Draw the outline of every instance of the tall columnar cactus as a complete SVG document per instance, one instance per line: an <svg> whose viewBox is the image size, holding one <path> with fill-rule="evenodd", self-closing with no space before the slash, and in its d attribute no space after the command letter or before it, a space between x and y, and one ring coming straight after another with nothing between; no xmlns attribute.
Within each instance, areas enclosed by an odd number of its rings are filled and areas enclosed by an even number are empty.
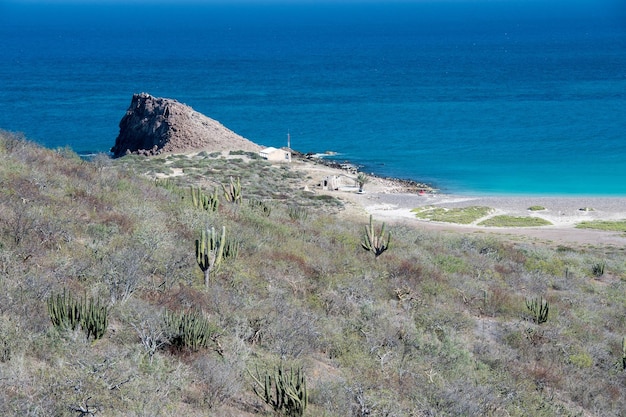
<svg viewBox="0 0 626 417"><path fill-rule="evenodd" d="M209 286L209 280L211 272L217 272L223 259L224 249L224 245L226 241L226 230L223 226L221 236L218 236L213 226L210 230L202 230L200 239L196 239L195 245L196 249L196 257L197 263L204 275L205 286Z"/></svg>
<svg viewBox="0 0 626 417"><path fill-rule="evenodd" d="M385 239L385 225L383 222L379 233L376 232L373 222L372 216L370 214L369 225L365 227L365 232L364 241L360 244L364 249L373 253L377 259L378 255L379 256L389 248L391 234L389 231Z"/></svg>
<svg viewBox="0 0 626 417"><path fill-rule="evenodd" d="M358 183L359 189L359 193L361 193L363 192L363 188L366 183L369 182L369 179L366 174L362 173L360 173L357 175L356 182Z"/></svg>
<svg viewBox="0 0 626 417"><path fill-rule="evenodd" d="M535 323L540 324L547 322L548 318L549 310L549 302L541 297L538 299L526 300L526 305L528 309L532 315L532 319Z"/></svg>
<svg viewBox="0 0 626 417"><path fill-rule="evenodd" d="M263 383L257 369L257 376L250 374L255 381L254 392L258 396L265 402L272 407L275 412L291 417L302 417L308 404L308 397L305 374L301 368L295 370L291 368L286 373L282 365L272 374L266 372Z"/></svg>
<svg viewBox="0 0 626 417"><path fill-rule="evenodd" d="M216 188L212 194L206 194L198 187L190 187L192 202L195 208L200 208L205 210L214 212L218 210L219 204L219 197Z"/></svg>
<svg viewBox="0 0 626 417"><path fill-rule="evenodd" d="M622 340L622 366L623 370L626 370L626 337L623 337Z"/></svg>
<svg viewBox="0 0 626 417"><path fill-rule="evenodd" d="M622 337L622 370L626 370L626 336L624 337Z"/></svg>
<svg viewBox="0 0 626 417"><path fill-rule="evenodd" d="M92 337L96 340L103 337L108 327L108 309L106 305L101 305L100 300L94 301L93 297L87 301L82 299L78 300L73 299L64 288L63 294L58 294L49 298L47 302L48 310L51 320L54 326L61 329L70 329L75 330L79 327L86 333L87 338Z"/></svg>
<svg viewBox="0 0 626 417"><path fill-rule="evenodd" d="M230 184L227 188L223 183L222 186L224 192L224 196L227 201L232 203L239 204L242 202L242 191L241 187L240 178L238 177L236 182L234 182L232 176L230 179Z"/></svg>

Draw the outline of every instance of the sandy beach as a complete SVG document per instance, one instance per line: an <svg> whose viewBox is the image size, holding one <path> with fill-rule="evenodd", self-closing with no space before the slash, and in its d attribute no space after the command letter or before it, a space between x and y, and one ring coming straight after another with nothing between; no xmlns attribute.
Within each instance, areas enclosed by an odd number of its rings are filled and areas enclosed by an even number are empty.
<svg viewBox="0 0 626 417"><path fill-rule="evenodd" d="M292 166L307 173L307 188L317 193L325 193L335 196L344 202L346 209L343 214L351 217L362 216L366 218L370 214L377 220L393 224L400 223L428 229L469 233L495 233L517 239L530 238L548 243L567 244L608 245L622 247L626 247L626 233L575 228L576 224L584 221L601 220L626 220L626 197L551 196L485 196L453 195L436 192L419 193L402 182L391 179L371 177L364 187L364 192L359 194L355 173L308 161L295 161ZM536 227L489 227L476 225L485 218L468 225L439 222L418 219L410 210L426 206L453 208L476 206L485 206L495 209L488 217L499 215L526 217L530 216L543 218L552 224ZM324 182L333 177L337 179L336 187L323 187ZM532 206L543 206L545 210L535 211L528 210Z"/></svg>

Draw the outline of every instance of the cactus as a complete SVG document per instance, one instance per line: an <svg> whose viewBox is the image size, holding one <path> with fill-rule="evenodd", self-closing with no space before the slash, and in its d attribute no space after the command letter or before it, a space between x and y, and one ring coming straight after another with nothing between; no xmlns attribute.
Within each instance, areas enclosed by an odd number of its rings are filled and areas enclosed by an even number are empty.
<svg viewBox="0 0 626 417"><path fill-rule="evenodd" d="M224 195L227 201L233 203L238 204L242 202L242 196L240 178L238 177L236 182L234 182L232 176L230 179L230 184L228 188L222 184L223 192L224 190Z"/></svg>
<svg viewBox="0 0 626 417"><path fill-rule="evenodd" d="M541 297L539 300L536 298L532 300L526 300L526 305L529 311L531 312L533 321L538 324L541 324L547 322L549 310L549 302Z"/></svg>
<svg viewBox="0 0 626 417"><path fill-rule="evenodd" d="M213 327L200 311L174 313L166 310L164 316L164 320L166 328L169 334L170 342L175 346L181 349L186 348L196 351L202 348L207 348L212 340L212 336L216 333Z"/></svg>
<svg viewBox="0 0 626 417"><path fill-rule="evenodd" d="M257 209L261 211L261 213L268 217L270 216L271 212L271 207L264 202L259 200L249 200L249 207L254 210Z"/></svg>
<svg viewBox="0 0 626 417"><path fill-rule="evenodd" d="M205 286L209 286L210 273L218 271L224 256L224 245L226 241L226 232L225 227L222 227L222 233L219 238L213 227L209 230L203 230L201 233L201 238L196 240L195 244L196 248L196 259L198 264L204 275Z"/></svg>
<svg viewBox="0 0 626 417"><path fill-rule="evenodd" d="M191 195L192 199L192 203L195 208L201 208L205 210L214 212L218 210L219 204L219 199L218 194L216 189L212 194L207 195L198 187L190 187Z"/></svg>
<svg viewBox="0 0 626 417"><path fill-rule="evenodd" d="M603 262L601 263L597 263L593 265L592 266L592 272L594 276L598 278L603 276L605 271L605 263Z"/></svg>
<svg viewBox="0 0 626 417"><path fill-rule="evenodd" d="M374 228L372 216L370 215L369 223L369 227L366 226L364 240L361 245L364 249L373 253L374 253L376 259L379 256L389 248L391 234L389 231L386 238L386 240L384 235L385 231L385 224L383 223L381 228L380 233L376 233L375 226Z"/></svg>
<svg viewBox="0 0 626 417"><path fill-rule="evenodd" d="M54 327L61 329L68 329L75 330L80 324L81 307L80 303L72 298L64 288L63 294L58 294L55 296L51 296L47 301L48 312Z"/></svg>
<svg viewBox="0 0 626 417"><path fill-rule="evenodd" d="M361 193L363 192L363 188L366 183L369 182L369 179L366 174L362 173L359 173L356 179L357 184L358 182L359 189L359 193Z"/></svg>
<svg viewBox="0 0 626 417"><path fill-rule="evenodd" d="M626 370L626 337L623 337L622 340L622 369L625 370Z"/></svg>
<svg viewBox="0 0 626 417"><path fill-rule="evenodd" d="M102 306L99 300L95 301L91 297L88 302L82 299L78 300L73 299L64 288L63 294L58 294L49 298L47 302L49 315L54 326L61 329L70 329L75 330L79 327L86 333L87 338L92 337L97 340L103 337L108 327L108 311L107 306Z"/></svg>
<svg viewBox="0 0 626 417"><path fill-rule="evenodd" d="M239 251L240 243L239 241L234 239L226 238L224 245L222 258L225 259L236 259L238 255Z"/></svg>
<svg viewBox="0 0 626 417"><path fill-rule="evenodd" d="M176 187L172 180L169 178L156 178L154 181L155 185L161 187L165 188L171 191L173 191Z"/></svg>
<svg viewBox="0 0 626 417"><path fill-rule="evenodd" d="M289 206L288 209L288 214L291 220L307 220L308 216L308 212L306 208L305 207L297 206Z"/></svg>
<svg viewBox="0 0 626 417"><path fill-rule="evenodd" d="M83 304L83 311L81 319L81 325L83 329L87 334L87 337L93 336L95 340L97 340L103 337L108 327L108 309L106 305L101 305L99 298L96 302L91 298L87 304Z"/></svg>
<svg viewBox="0 0 626 417"><path fill-rule="evenodd" d="M271 406L276 413L281 413L290 417L302 417L308 404L308 396L305 375L301 368L295 370L291 368L286 373L282 365L276 369L273 375L266 373L262 383L259 373L255 376L250 373L255 382L254 391L265 403Z"/></svg>

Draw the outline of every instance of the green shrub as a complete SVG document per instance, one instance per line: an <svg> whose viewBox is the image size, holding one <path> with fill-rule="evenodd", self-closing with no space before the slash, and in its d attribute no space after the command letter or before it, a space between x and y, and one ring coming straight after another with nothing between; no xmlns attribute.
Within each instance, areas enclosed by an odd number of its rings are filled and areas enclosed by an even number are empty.
<svg viewBox="0 0 626 417"><path fill-rule="evenodd" d="M495 216L478 223L478 225L482 226L493 227L534 227L539 226L552 225L552 223L544 219L536 217L525 217L503 215Z"/></svg>
<svg viewBox="0 0 626 417"><path fill-rule="evenodd" d="M579 223L574 227L584 229L594 229L607 231L611 231L626 232L626 220L610 221L606 221L597 220L593 221L586 221Z"/></svg>
<svg viewBox="0 0 626 417"><path fill-rule="evenodd" d="M569 362L573 365L579 368L590 368L593 364L593 360L591 356L585 352L581 352L583 353L573 354L569 356Z"/></svg>
<svg viewBox="0 0 626 417"><path fill-rule="evenodd" d="M495 210L489 207L477 206L473 206L458 208L448 208L429 206L417 208L411 210L417 218L427 220L452 223L465 224L470 224L479 219L492 213Z"/></svg>

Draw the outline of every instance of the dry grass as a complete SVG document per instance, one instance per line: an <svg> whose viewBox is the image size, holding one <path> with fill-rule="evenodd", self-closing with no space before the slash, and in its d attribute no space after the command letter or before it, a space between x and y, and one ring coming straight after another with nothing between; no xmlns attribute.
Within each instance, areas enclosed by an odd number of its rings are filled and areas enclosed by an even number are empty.
<svg viewBox="0 0 626 417"><path fill-rule="evenodd" d="M272 369L282 361L288 366L305 367L311 401L305 416L484 416L625 415L626 373L622 369L621 339L626 333L626 269L622 252L613 248L551 248L532 241L510 242L497 237L434 232L399 226L392 227L392 247L377 259L359 247L366 218L350 221L333 215L341 206L312 198L298 189L298 174L245 157L229 164L207 155L172 160L128 158L112 161L102 156L85 163L70 152L43 149L3 131L0 135L0 411L1 415L76 416L81 410L109 416L237 416L272 415L254 394L247 370ZM45 308L47 296L65 288L77 295L97 296L109 304L109 329L102 340L88 342L82 332L58 332L52 325ZM226 261L207 289L195 261L194 242L197 230L208 225L223 226L241 242L238 258ZM201 311L217 330L209 347L194 352L171 348L164 334L162 315L166 311ZM223 202L216 213L194 209L186 196L189 183L196 181L208 190L234 175L242 178L244 197L272 205L270 215L248 204L233 206ZM524 300L544 296L550 303L549 321L538 326L529 319ZM188 174L158 185L143 173L165 170L175 163ZM291 216L293 203L307 207L307 216ZM594 276L593 265L604 264L604 275Z"/></svg>

